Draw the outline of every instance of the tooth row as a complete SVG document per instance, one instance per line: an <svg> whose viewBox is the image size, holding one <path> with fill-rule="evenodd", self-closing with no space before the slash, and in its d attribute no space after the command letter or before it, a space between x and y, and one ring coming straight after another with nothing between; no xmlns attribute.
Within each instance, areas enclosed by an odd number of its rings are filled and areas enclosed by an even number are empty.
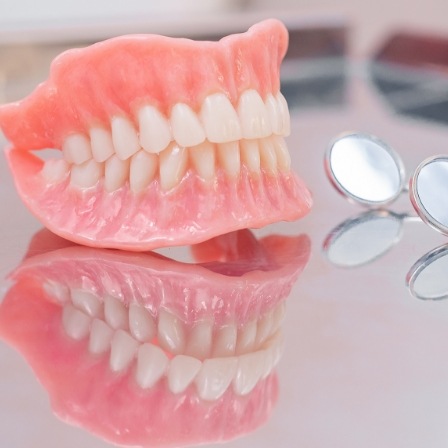
<svg viewBox="0 0 448 448"><path fill-rule="evenodd" d="M50 160L45 163L43 173L47 180L54 182L61 181L70 171L70 178L72 185L81 188L88 188L93 186L104 176L104 186L107 191L116 191L128 182L131 190L137 193L142 191L156 178L160 180L161 188L167 190L173 188L181 181L187 170L191 168L205 181L209 181L215 177L216 171L219 167L225 170L228 175L232 177L238 176L243 165L247 168L250 173L257 175L262 171L274 175L280 171L285 172L289 171L291 162L289 153L284 139L278 135L257 140L243 140L217 144L206 141L198 145L185 148L173 143L159 154L150 154L142 150L137 151L132 157L126 160L122 160L115 154L111 155L105 162L99 162L91 158L79 164L70 165L64 160Z"/></svg>

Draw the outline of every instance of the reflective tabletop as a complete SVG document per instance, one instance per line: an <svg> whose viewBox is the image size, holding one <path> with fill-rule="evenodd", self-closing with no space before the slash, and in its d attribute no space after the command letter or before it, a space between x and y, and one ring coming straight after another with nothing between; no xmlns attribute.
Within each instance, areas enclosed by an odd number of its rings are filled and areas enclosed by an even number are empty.
<svg viewBox="0 0 448 448"><path fill-rule="evenodd" d="M301 446L309 448L445 447L448 436L448 360L445 343L448 338L448 287L443 260L447 239L417 219L406 192L384 210L373 212L344 200L326 178L322 159L331 141L342 132L358 131L376 135L399 152L409 177L426 157L447 152L448 132L448 107L442 105L448 83L443 74L379 60L375 63L322 54L317 59L306 55L294 65L285 64L283 88L291 109L292 133L288 140L294 170L305 180L315 199L311 213L297 222L283 222L219 239L195 249L187 247L164 249L160 255L92 251L67 244L45 232L20 201L4 158L0 158L0 192L4 204L0 216L0 296L0 356L3 364L0 373L0 433L4 447L105 447L134 438L125 438L139 423L139 406L148 405L164 418L155 419L147 440L165 440L165 446L207 445L226 439L228 447L284 447ZM175 412L184 405L169 392L153 401L104 372L99 379L92 373L90 390L88 386L88 367L81 363L86 355L76 349L77 329L69 330L73 339L60 342L48 328L53 328L56 303L42 307L29 276L41 279L48 288L70 270L72 278L79 276L93 282L99 272L106 272L120 291L139 274L148 285L147 272L162 286L198 275L210 290L225 282L227 288L240 287L239 277L260 288L260 305L239 303L238 314L245 314L239 328L256 320L259 334L263 317L270 316L270 327L282 326L283 352L276 345L270 356L275 370L260 371L261 382L242 397L226 395L221 407L204 409L196 396L191 411L203 426ZM33 75L8 78L2 89L2 101L14 99L30 90L42 77L52 53L46 50L36 54L30 50L38 64ZM277 305L270 307L264 291L277 286ZM107 401L119 390L122 402ZM97 392L109 380L107 392ZM134 425L127 420L135 414Z"/></svg>

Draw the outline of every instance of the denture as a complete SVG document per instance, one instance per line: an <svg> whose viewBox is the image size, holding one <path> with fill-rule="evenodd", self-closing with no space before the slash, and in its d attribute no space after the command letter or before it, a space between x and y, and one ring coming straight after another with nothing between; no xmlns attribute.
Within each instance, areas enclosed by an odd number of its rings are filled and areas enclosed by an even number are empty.
<svg viewBox="0 0 448 448"><path fill-rule="evenodd" d="M208 261L198 264L181 263L155 254L141 255L71 246L36 255L36 245L12 276L13 284L0 307L0 337L18 349L27 360L50 396L54 412L63 420L80 426L114 443L127 446L176 446L228 440L255 430L269 418L278 396L277 378L274 369L281 355L281 324L287 296L309 258L310 246L307 236L290 237L270 236L257 241L247 229L202 244L195 252ZM45 231L36 238L46 239Z"/></svg>
<svg viewBox="0 0 448 448"><path fill-rule="evenodd" d="M123 36L62 54L53 62L49 78L24 100L0 107L0 126L11 143L7 156L20 196L36 217L50 230L72 241L91 246L135 250L146 250L166 246L196 243L237 229L259 227L281 220L295 220L307 213L311 205L310 195L304 184L291 170L289 152L284 139L290 133L290 118L286 101L280 91L279 68L287 49L288 37L286 28L277 20L268 20L251 27L247 33L229 36L217 42L197 42L152 35ZM32 152L41 149L60 149L60 157L44 161Z"/></svg>

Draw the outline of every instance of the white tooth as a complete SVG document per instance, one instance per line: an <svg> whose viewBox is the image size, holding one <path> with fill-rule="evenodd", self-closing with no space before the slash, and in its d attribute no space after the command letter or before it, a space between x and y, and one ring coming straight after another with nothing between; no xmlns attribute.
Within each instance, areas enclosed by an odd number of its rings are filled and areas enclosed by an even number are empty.
<svg viewBox="0 0 448 448"><path fill-rule="evenodd" d="M282 119L282 127L280 135L286 136L290 135L290 118L289 109L285 98L280 91L279 91L277 95L276 94L276 99L279 106L280 115Z"/></svg>
<svg viewBox="0 0 448 448"><path fill-rule="evenodd" d="M258 321L256 338L255 345L256 347L260 347L270 336L272 333L273 315L272 311L266 314Z"/></svg>
<svg viewBox="0 0 448 448"><path fill-rule="evenodd" d="M82 188L87 188L95 186L103 174L104 166L92 159L91 159L86 162L80 165L73 165L71 171L71 176L70 181L72 185Z"/></svg>
<svg viewBox="0 0 448 448"><path fill-rule="evenodd" d="M165 190L169 190L180 183L186 171L188 160L188 156L186 148L181 147L176 144L172 144L169 148L160 153L159 159L160 165L160 180L161 188Z"/></svg>
<svg viewBox="0 0 448 448"><path fill-rule="evenodd" d="M186 350L186 354L194 357L199 359L203 359L207 358L210 354L211 350L212 340L213 322L206 320L207 321L198 322L192 329L190 333L188 338L188 342Z"/></svg>
<svg viewBox="0 0 448 448"><path fill-rule="evenodd" d="M238 114L241 125L243 138L250 139L268 137L272 132L268 113L262 99L257 91L251 89L243 92L239 99L238 110Z"/></svg>
<svg viewBox="0 0 448 448"><path fill-rule="evenodd" d="M270 93L266 96L265 102L266 110L267 110L272 129L272 133L279 135L281 135L283 126L283 122L279 104L272 94Z"/></svg>
<svg viewBox="0 0 448 448"><path fill-rule="evenodd" d="M235 357L230 357L228 358L220 358L206 359L203 363L200 371L196 377L195 382L200 398L204 400L215 400L221 397L225 392L232 381L236 373L238 364L238 359Z"/></svg>
<svg viewBox="0 0 448 448"><path fill-rule="evenodd" d="M236 354L240 355L248 352L252 350L254 346L256 335L257 328L257 324L255 320L246 323L239 332L238 335L236 349Z"/></svg>
<svg viewBox="0 0 448 448"><path fill-rule="evenodd" d="M93 317L97 317L101 315L102 305L95 295L86 291L79 289L73 289L71 292L71 297L74 305L85 313Z"/></svg>
<svg viewBox="0 0 448 448"><path fill-rule="evenodd" d="M158 153L165 149L172 140L171 129L168 120L161 114L157 108L148 105L141 108L138 113L139 127L139 135L140 143L144 150L150 153Z"/></svg>
<svg viewBox="0 0 448 448"><path fill-rule="evenodd" d="M262 350L258 351L263 354L264 362L264 366L262 370L261 377L263 379L265 379L272 371L274 367L274 350L270 348Z"/></svg>
<svg viewBox="0 0 448 448"><path fill-rule="evenodd" d="M241 162L247 167L250 172L255 173L260 173L260 154L257 140L247 140L243 139L240 143L241 147Z"/></svg>
<svg viewBox="0 0 448 448"><path fill-rule="evenodd" d="M137 341L130 336L126 331L122 330L117 330L114 334L112 338L111 345L111 350L109 362L109 365L112 371L117 372L121 371L128 367L134 358L137 351L139 345Z"/></svg>
<svg viewBox="0 0 448 448"><path fill-rule="evenodd" d="M190 356L178 355L171 360L168 371L168 384L172 393L181 393L190 385L200 370L202 365L201 361Z"/></svg>
<svg viewBox="0 0 448 448"><path fill-rule="evenodd" d="M81 134L72 134L65 139L62 146L63 155L67 162L76 164L80 164L89 160L92 156L90 141L85 135Z"/></svg>
<svg viewBox="0 0 448 448"><path fill-rule="evenodd" d="M181 146L188 147L197 145L205 140L205 134L201 124L196 114L187 104L182 103L178 103L172 108L171 115L171 124L174 140Z"/></svg>
<svg viewBox="0 0 448 448"><path fill-rule="evenodd" d="M104 313L106 322L114 329L128 329L128 314L127 310L125 306L121 301L114 297L106 295L104 302Z"/></svg>
<svg viewBox="0 0 448 448"><path fill-rule="evenodd" d="M130 304L129 309L129 325L131 333L135 339L141 342L149 342L153 339L156 334L156 326L154 321L152 317L147 310L143 307L136 304Z"/></svg>
<svg viewBox="0 0 448 448"><path fill-rule="evenodd" d="M271 343L272 343L271 348L273 351L273 359L274 359L273 363L274 367L277 365L280 360L283 353L284 344L283 335L281 331L279 331L274 337Z"/></svg>
<svg viewBox="0 0 448 448"><path fill-rule="evenodd" d="M192 147L188 149L194 166L199 176L203 179L207 181L213 179L215 175L215 158L214 145L208 141L205 141L199 145Z"/></svg>
<svg viewBox="0 0 448 448"><path fill-rule="evenodd" d="M117 116L112 118L111 124L112 134L112 139L116 154L120 159L125 160L127 159L140 150L140 145L136 131L131 121L123 117Z"/></svg>
<svg viewBox="0 0 448 448"><path fill-rule="evenodd" d="M153 344L145 343L139 347L138 351L136 375L136 380L140 387L144 388L144 389L152 387L164 374L167 368L169 361L163 350Z"/></svg>
<svg viewBox="0 0 448 448"><path fill-rule="evenodd" d="M158 338L161 346L167 350L174 354L178 354L184 352L185 338L183 324L179 319L172 314L162 309L159 313L158 326Z"/></svg>
<svg viewBox="0 0 448 448"><path fill-rule="evenodd" d="M231 142L229 143L224 143L217 145L218 153L218 157L220 164L224 169L230 177L237 177L240 171L240 154L239 149L238 142Z"/></svg>
<svg viewBox="0 0 448 448"><path fill-rule="evenodd" d="M238 357L238 368L233 382L234 390L238 395L246 395L251 392L265 371L266 356L265 351L257 351L257 352L245 354Z"/></svg>
<svg viewBox="0 0 448 448"><path fill-rule="evenodd" d="M60 303L65 303L69 300L70 296L70 292L69 288L65 285L57 283L53 281L48 280L43 284L43 288L46 293L54 300Z"/></svg>
<svg viewBox="0 0 448 448"><path fill-rule="evenodd" d="M111 133L107 130L103 128L98 127L94 127L90 129L90 135L92 154L94 159L98 162L104 162L115 153Z"/></svg>
<svg viewBox="0 0 448 448"><path fill-rule="evenodd" d="M106 352L110 349L112 339L114 332L105 322L99 319L94 319L91 326L89 342L89 349L90 353L97 355L102 354Z"/></svg>
<svg viewBox="0 0 448 448"><path fill-rule="evenodd" d="M115 191L122 187L126 182L129 172L129 160L122 160L115 155L114 155L105 162L105 175L104 186L106 190L110 192Z"/></svg>
<svg viewBox="0 0 448 448"><path fill-rule="evenodd" d="M283 301L275 308L273 312L272 325L271 334L275 333L281 326L284 320L284 319L286 312L286 305L285 301Z"/></svg>
<svg viewBox="0 0 448 448"><path fill-rule="evenodd" d="M130 189L136 193L144 190L152 181L157 173L158 165L158 156L154 154L150 154L144 151L139 151L131 158L130 169Z"/></svg>
<svg viewBox="0 0 448 448"><path fill-rule="evenodd" d="M218 330L214 339L213 350L213 357L222 357L231 356L235 354L236 343L237 339L237 329L235 325L230 324L223 327Z"/></svg>
<svg viewBox="0 0 448 448"><path fill-rule="evenodd" d="M89 332L90 322L91 321L90 317L83 313L82 311L78 310L72 305L69 304L64 306L62 313L62 320L63 326L67 335L73 339L77 340L81 340L87 336Z"/></svg>
<svg viewBox="0 0 448 448"><path fill-rule="evenodd" d="M286 172L290 171L291 163L291 158L284 138L280 137L274 137L272 140L274 144L276 155L278 166L280 170Z"/></svg>
<svg viewBox="0 0 448 448"><path fill-rule="evenodd" d="M203 102L200 113L202 122L204 126L207 139L211 142L220 143L239 140L242 138L241 128L238 116L233 106L227 96L222 93L218 93L207 96Z"/></svg>
<svg viewBox="0 0 448 448"><path fill-rule="evenodd" d="M277 164L276 153L274 145L270 138L260 139L260 147L259 145L260 153L260 157L261 165L264 171L272 175L277 173Z"/></svg>
<svg viewBox="0 0 448 448"><path fill-rule="evenodd" d="M55 183L59 182L65 178L69 171L70 166L66 160L62 159L50 159L45 162L42 171L43 176L48 182Z"/></svg>

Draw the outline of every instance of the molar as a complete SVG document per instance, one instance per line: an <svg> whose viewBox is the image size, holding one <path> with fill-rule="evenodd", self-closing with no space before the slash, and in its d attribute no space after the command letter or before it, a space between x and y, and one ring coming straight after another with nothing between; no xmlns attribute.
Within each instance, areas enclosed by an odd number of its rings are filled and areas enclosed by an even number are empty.
<svg viewBox="0 0 448 448"><path fill-rule="evenodd" d="M158 153L165 149L168 146L172 139L170 126L168 120L160 113L158 109L150 105L146 105L140 109L138 113L139 131L139 135L140 143L144 150L150 153Z"/></svg>
<svg viewBox="0 0 448 448"><path fill-rule="evenodd" d="M119 159L123 160L127 159L140 150L140 145L137 133L131 121L124 117L116 116L112 118L111 124L112 134L112 139L115 150L115 152Z"/></svg>
<svg viewBox="0 0 448 448"><path fill-rule="evenodd" d="M280 171L286 172L290 171L291 165L291 157L288 150L285 140L281 137L273 137L274 146L277 158L278 168L279 166Z"/></svg>
<svg viewBox="0 0 448 448"><path fill-rule="evenodd" d="M276 96L276 100L279 106L280 115L282 119L282 126L280 135L286 136L290 135L290 118L289 109L285 98L281 92L279 91Z"/></svg>
<svg viewBox="0 0 448 448"><path fill-rule="evenodd" d="M91 148L90 141L85 135L81 134L72 134L67 137L64 141L62 146L62 150L64 157L67 162L76 164L77 165L84 163L92 157L92 152Z"/></svg>
<svg viewBox="0 0 448 448"><path fill-rule="evenodd" d="M169 190L179 184L186 171L188 160L187 150L185 148L173 143L169 148L160 153L159 159L160 165L160 182L162 189Z"/></svg>
<svg viewBox="0 0 448 448"><path fill-rule="evenodd" d="M272 175L275 175L277 172L277 161L275 148L273 142L271 138L260 139L260 159L263 170Z"/></svg>
<svg viewBox="0 0 448 448"><path fill-rule="evenodd" d="M196 114L187 104L182 103L178 103L172 108L171 115L171 124L174 140L181 146L188 147L197 145L201 143L205 140L205 134L201 124Z"/></svg>
<svg viewBox="0 0 448 448"><path fill-rule="evenodd" d="M247 139L262 138L271 135L272 131L268 113L262 99L257 91L250 89L245 91L244 91L240 97L238 107L238 115L240 120L242 131L242 136Z"/></svg>
<svg viewBox="0 0 448 448"><path fill-rule="evenodd" d="M91 127L90 132L91 147L93 158L98 162L104 162L115 153L112 137L111 133L107 130L103 128L97 127Z"/></svg>
<svg viewBox="0 0 448 448"><path fill-rule="evenodd" d="M206 181L213 179L215 175L215 158L214 145L207 140L199 145L192 147L188 149L193 165L199 176Z"/></svg>
<svg viewBox="0 0 448 448"><path fill-rule="evenodd" d="M68 304L64 306L62 313L62 321L64 329L67 335L73 339L78 340L82 340L88 335L91 321L90 317L85 314L81 311L77 309L71 304Z"/></svg>
<svg viewBox="0 0 448 448"><path fill-rule="evenodd" d="M135 339L141 342L149 342L155 337L156 333L156 326L154 321L152 317L146 309L136 304L130 304L129 309L129 326L131 333Z"/></svg>
<svg viewBox="0 0 448 448"><path fill-rule="evenodd" d="M110 348L112 339L114 332L104 321L99 319L95 318L92 323L90 332L89 345L89 352L95 355L99 355L107 352Z"/></svg>
<svg viewBox="0 0 448 448"><path fill-rule="evenodd" d="M136 381L141 388L146 389L151 387L165 374L169 361L162 349L150 343L145 343L138 348L137 365L135 376Z"/></svg>
<svg viewBox="0 0 448 448"><path fill-rule="evenodd" d="M137 351L139 345L137 341L130 336L126 331L122 330L117 330L114 334L112 338L111 345L111 350L110 354L109 365L112 371L117 372L121 371L128 367L134 358Z"/></svg>
<svg viewBox="0 0 448 448"><path fill-rule="evenodd" d="M47 280L43 285L43 288L46 293L50 295L50 298L61 304L68 302L70 298L70 289L65 285L56 282L51 280Z"/></svg>
<svg viewBox="0 0 448 448"><path fill-rule="evenodd" d="M107 191L111 192L119 189L125 184L128 177L130 161L129 160L122 160L116 155L114 155L105 162L105 174L104 187Z"/></svg>
<svg viewBox="0 0 448 448"><path fill-rule="evenodd" d="M104 313L106 322L114 329L128 329L128 312L124 304L118 299L110 295L106 295L104 299Z"/></svg>
<svg viewBox="0 0 448 448"><path fill-rule="evenodd" d="M69 163L64 159L50 159L45 162L42 171L43 176L47 181L51 183L55 183L59 182L65 178L69 171L70 167Z"/></svg>
<svg viewBox="0 0 448 448"><path fill-rule="evenodd" d="M70 183L75 186L81 188L89 188L95 186L103 174L104 168L103 164L101 164L92 159L91 159L80 165L73 165L71 170Z"/></svg>
<svg viewBox="0 0 448 448"><path fill-rule="evenodd" d="M99 317L102 313L102 305L98 298L92 294L88 292L81 289L71 289L71 298L74 305L79 309L85 313L92 317Z"/></svg>
<svg viewBox="0 0 448 448"><path fill-rule="evenodd" d="M136 193L143 191L152 181L157 173L158 163L158 156L154 154L150 154L142 150L132 156L130 166L130 187L133 192Z"/></svg>

